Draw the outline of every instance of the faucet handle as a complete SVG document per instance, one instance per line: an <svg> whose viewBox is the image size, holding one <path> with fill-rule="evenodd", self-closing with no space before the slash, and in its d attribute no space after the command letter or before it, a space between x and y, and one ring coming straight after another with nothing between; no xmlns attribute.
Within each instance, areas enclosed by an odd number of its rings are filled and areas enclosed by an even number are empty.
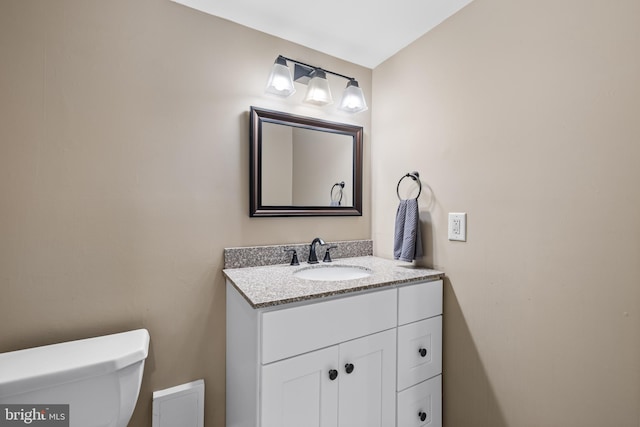
<svg viewBox="0 0 640 427"><path fill-rule="evenodd" d="M326 251L324 257L323 262L332 262L332 260L330 256L330 250L338 247L336 246L338 245L331 245L326 248Z"/></svg>
<svg viewBox="0 0 640 427"><path fill-rule="evenodd" d="M299 261L297 255L297 251L294 249L285 249L284 251L288 253L291 252L292 252L292 258L290 264L291 266L295 266L299 265Z"/></svg>

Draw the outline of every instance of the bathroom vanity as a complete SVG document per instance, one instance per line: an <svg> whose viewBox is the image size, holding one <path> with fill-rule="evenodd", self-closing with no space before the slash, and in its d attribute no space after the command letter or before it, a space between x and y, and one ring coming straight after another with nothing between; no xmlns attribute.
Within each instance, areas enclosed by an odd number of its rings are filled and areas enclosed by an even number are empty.
<svg viewBox="0 0 640 427"><path fill-rule="evenodd" d="M312 268L334 268L341 266L366 269L369 273L366 277L348 280L311 280L298 278L295 272L310 267L281 265L224 270L227 280L227 358L226 427L300 427L309 426L332 427L398 427L441 426L442 318L442 273L434 270L416 268L403 263L368 256L342 259Z"/></svg>

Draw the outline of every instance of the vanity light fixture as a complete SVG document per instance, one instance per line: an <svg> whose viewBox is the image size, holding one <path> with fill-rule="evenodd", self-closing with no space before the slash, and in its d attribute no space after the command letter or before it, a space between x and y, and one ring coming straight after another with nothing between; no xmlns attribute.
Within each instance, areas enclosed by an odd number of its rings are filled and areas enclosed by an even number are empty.
<svg viewBox="0 0 640 427"><path fill-rule="evenodd" d="M339 107L339 109L348 112L355 113L368 110L368 107L362 90L359 86L358 83L355 79L351 79L347 84L347 86L343 94L343 97Z"/></svg>
<svg viewBox="0 0 640 427"><path fill-rule="evenodd" d="M323 106L333 103L332 97L327 78L327 73L346 79L348 82L338 109L351 113L358 113L368 109L363 92L355 78L317 67L279 55L274 64L266 88L266 92L285 97L289 96L295 92L294 81L309 85L303 102ZM287 61L295 64L293 80L287 62Z"/></svg>
<svg viewBox="0 0 640 427"><path fill-rule="evenodd" d="M310 74L311 79L308 83L308 88L303 102L321 106L332 104L333 102L328 80L327 80L325 71L321 69L316 69Z"/></svg>
<svg viewBox="0 0 640 427"><path fill-rule="evenodd" d="M279 56L274 63L268 81L266 92L285 97L292 95L296 91L291 74L284 57Z"/></svg>

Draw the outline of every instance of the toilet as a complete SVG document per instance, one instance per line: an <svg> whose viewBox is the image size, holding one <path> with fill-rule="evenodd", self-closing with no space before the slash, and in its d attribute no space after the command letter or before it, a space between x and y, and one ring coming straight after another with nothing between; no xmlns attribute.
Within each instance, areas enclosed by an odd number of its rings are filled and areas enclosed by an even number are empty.
<svg viewBox="0 0 640 427"><path fill-rule="evenodd" d="M150 337L146 328L132 331L10 352L0 354L0 405L16 404L23 405L42 405L69 404L69 427L127 427L137 401L142 380L144 364L147 357Z"/></svg>

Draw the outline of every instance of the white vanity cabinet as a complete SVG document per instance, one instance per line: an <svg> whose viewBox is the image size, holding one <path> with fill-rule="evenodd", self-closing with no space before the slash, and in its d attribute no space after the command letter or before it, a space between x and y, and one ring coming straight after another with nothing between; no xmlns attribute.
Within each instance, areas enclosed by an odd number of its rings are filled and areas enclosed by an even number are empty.
<svg viewBox="0 0 640 427"><path fill-rule="evenodd" d="M316 299L293 304L253 309L231 283L227 284L227 384L226 427L369 427L440 426L440 387L435 379L439 379L441 371L441 336L442 280L396 287L389 286L332 298ZM414 424L422 410L426 415L425 422ZM427 351L424 357L418 352L420 348ZM426 301L422 298L436 298L436 302Z"/></svg>

